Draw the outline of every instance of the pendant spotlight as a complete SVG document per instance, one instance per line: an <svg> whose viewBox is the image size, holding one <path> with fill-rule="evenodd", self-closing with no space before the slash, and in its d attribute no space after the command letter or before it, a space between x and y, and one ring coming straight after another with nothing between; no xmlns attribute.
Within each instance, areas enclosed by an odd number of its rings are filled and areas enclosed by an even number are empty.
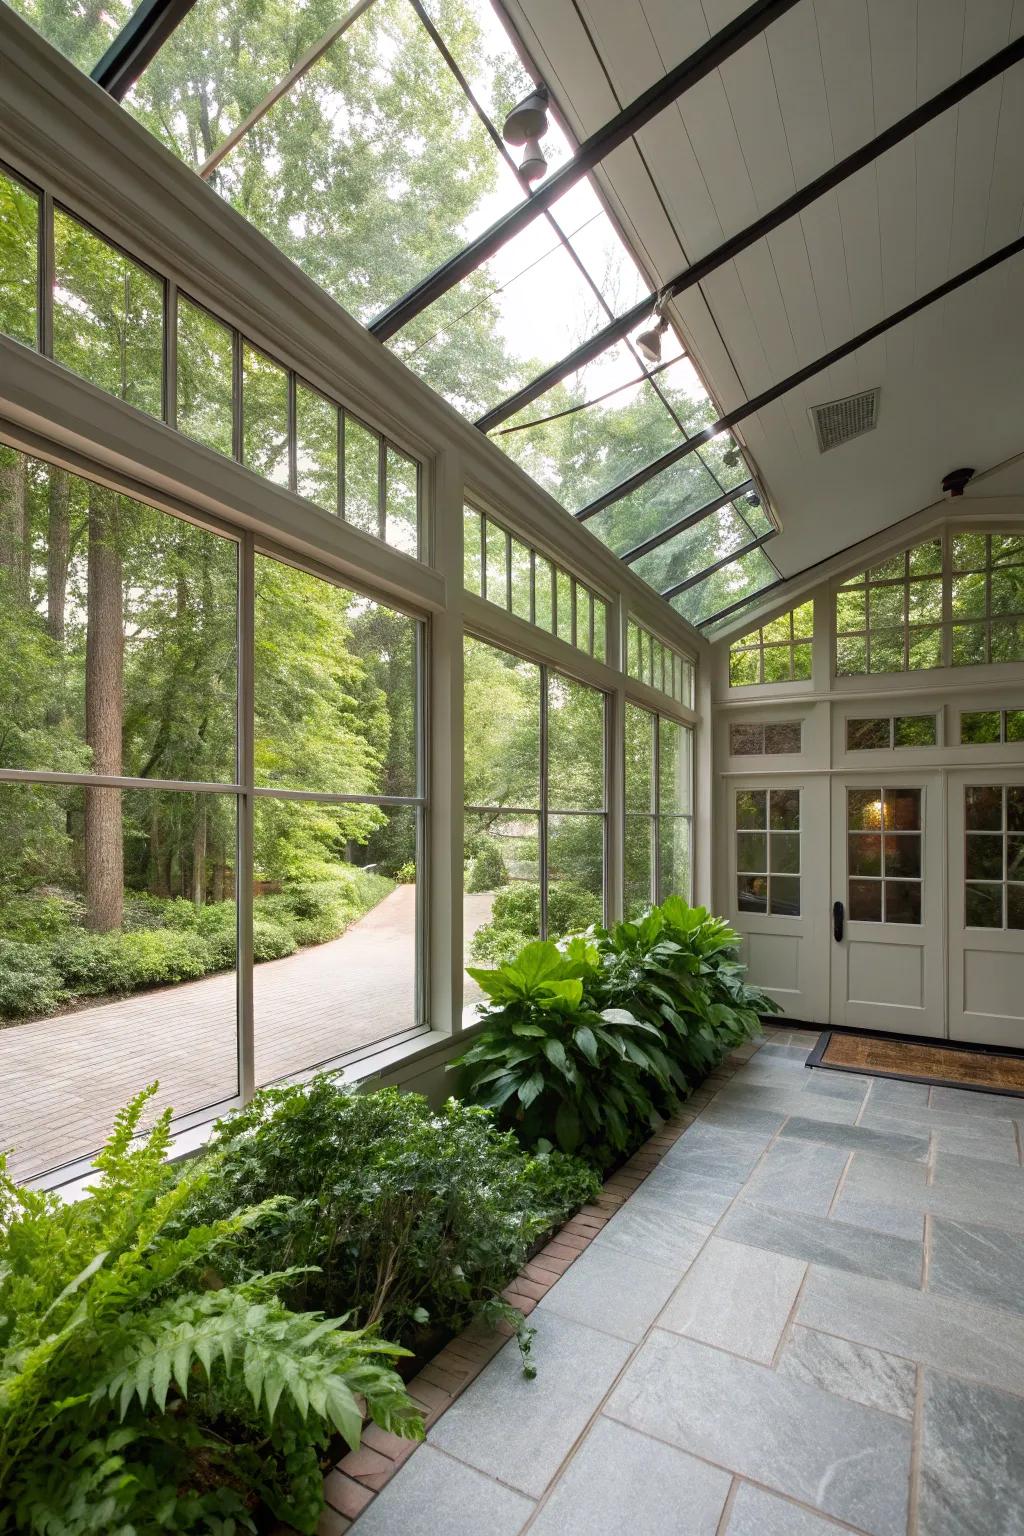
<svg viewBox="0 0 1024 1536"><path fill-rule="evenodd" d="M502 132L503 141L512 146L525 146L519 169L521 176L531 184L542 179L548 167L540 142L548 128L548 110L549 94L546 86L538 85L508 114Z"/></svg>
<svg viewBox="0 0 1024 1536"><path fill-rule="evenodd" d="M656 364L661 363L662 349L662 336L667 332L669 323L663 313L666 297L659 293L654 310L654 324L640 333L635 339L635 346L646 362Z"/></svg>

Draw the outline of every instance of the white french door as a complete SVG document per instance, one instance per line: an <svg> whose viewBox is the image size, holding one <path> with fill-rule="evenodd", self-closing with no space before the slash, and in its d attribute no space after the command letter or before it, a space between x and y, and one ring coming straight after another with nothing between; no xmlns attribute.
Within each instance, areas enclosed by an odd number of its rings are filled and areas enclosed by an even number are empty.
<svg viewBox="0 0 1024 1536"><path fill-rule="evenodd" d="M825 776L778 776L729 781L729 919L743 939L742 951L751 982L765 990L790 1017L811 1023L828 1021L827 972L828 899L827 860L819 856L828 814L828 785Z"/></svg>
<svg viewBox="0 0 1024 1536"><path fill-rule="evenodd" d="M832 849L831 1023L922 1036L946 1035L944 967L945 899L945 808L941 773L895 774L884 776L849 775L833 778L831 795Z"/></svg>
<svg viewBox="0 0 1024 1536"><path fill-rule="evenodd" d="M1024 1049L1024 769L957 770L949 778L949 1032L953 1039Z"/></svg>

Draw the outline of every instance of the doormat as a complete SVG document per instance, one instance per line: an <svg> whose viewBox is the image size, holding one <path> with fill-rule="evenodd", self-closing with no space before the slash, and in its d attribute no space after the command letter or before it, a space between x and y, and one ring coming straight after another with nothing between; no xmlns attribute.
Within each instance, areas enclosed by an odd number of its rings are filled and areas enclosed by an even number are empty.
<svg viewBox="0 0 1024 1536"><path fill-rule="evenodd" d="M974 1049L903 1040L889 1036L881 1037L867 1034L824 1032L807 1061L808 1066L901 1079L943 1086L1024 1097L1024 1056L1003 1054L987 1049Z"/></svg>

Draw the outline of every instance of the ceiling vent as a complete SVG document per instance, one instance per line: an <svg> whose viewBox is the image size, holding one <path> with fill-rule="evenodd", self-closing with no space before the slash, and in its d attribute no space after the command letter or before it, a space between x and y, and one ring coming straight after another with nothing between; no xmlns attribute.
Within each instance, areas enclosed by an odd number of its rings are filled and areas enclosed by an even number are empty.
<svg viewBox="0 0 1024 1536"><path fill-rule="evenodd" d="M879 387L812 407L809 413L812 419L820 452L824 453L848 441L872 430L877 426L880 392Z"/></svg>

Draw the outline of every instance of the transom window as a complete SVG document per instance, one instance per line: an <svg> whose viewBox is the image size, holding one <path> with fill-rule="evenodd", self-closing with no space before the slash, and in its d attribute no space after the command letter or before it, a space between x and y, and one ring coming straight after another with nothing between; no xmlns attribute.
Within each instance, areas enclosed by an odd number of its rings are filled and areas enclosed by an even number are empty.
<svg viewBox="0 0 1024 1536"><path fill-rule="evenodd" d="M965 923L967 927L1024 930L1024 786L983 785L965 787Z"/></svg>
<svg viewBox="0 0 1024 1536"><path fill-rule="evenodd" d="M991 744L1024 741L1024 709L997 710L965 711L960 713L960 744Z"/></svg>
<svg viewBox="0 0 1024 1536"><path fill-rule="evenodd" d="M625 788L626 804L624 878L625 916L635 916L651 903L676 893L689 900L692 892L692 778L693 730L632 703L625 704Z"/></svg>
<svg viewBox="0 0 1024 1536"><path fill-rule="evenodd" d="M626 671L628 676L655 688L692 710L694 701L694 666L692 661L658 638L643 625L630 617L627 624L626 645Z"/></svg>
<svg viewBox="0 0 1024 1536"><path fill-rule="evenodd" d="M852 789L847 790L848 918L853 921L895 924L920 924L922 909L921 789L915 788Z"/></svg>
<svg viewBox="0 0 1024 1536"><path fill-rule="evenodd" d="M43 203L35 190L0 172L0 331L30 346L38 346L40 335L49 336L52 359L109 393L215 451L238 460L255 473L307 499L326 512L414 557L420 554L420 475L417 461L239 334L236 330L61 207ZM43 292L43 312L38 311L41 252L52 251L53 285ZM165 346L165 324L175 345Z"/></svg>
<svg viewBox="0 0 1024 1536"><path fill-rule="evenodd" d="M502 527L494 519L467 505L464 509L464 583L467 590L603 662L606 658L608 603L591 588Z"/></svg>
<svg viewBox="0 0 1024 1536"><path fill-rule="evenodd" d="M953 535L951 599L952 625L952 665L967 665L1024 660L1024 536L966 532Z"/></svg>
<svg viewBox="0 0 1024 1536"><path fill-rule="evenodd" d="M807 602L748 633L729 647L729 681L731 687L810 680L812 671L812 649L814 614L814 602Z"/></svg>
<svg viewBox="0 0 1024 1536"><path fill-rule="evenodd" d="M780 788L737 790L735 800L737 905L740 912L792 917L800 916L801 824L800 789Z"/></svg>
<svg viewBox="0 0 1024 1536"><path fill-rule="evenodd" d="M852 751L935 746L937 742L937 717L933 714L848 718L846 722L846 749Z"/></svg>
<svg viewBox="0 0 1024 1536"><path fill-rule="evenodd" d="M738 756L775 755L798 754L802 749L802 722L798 720L762 723L736 722L729 724L729 755Z"/></svg>
<svg viewBox="0 0 1024 1536"><path fill-rule="evenodd" d="M839 675L890 673L942 666L943 570L942 539L936 538L893 556L844 583L836 595L835 614L836 640L836 670Z"/></svg>

